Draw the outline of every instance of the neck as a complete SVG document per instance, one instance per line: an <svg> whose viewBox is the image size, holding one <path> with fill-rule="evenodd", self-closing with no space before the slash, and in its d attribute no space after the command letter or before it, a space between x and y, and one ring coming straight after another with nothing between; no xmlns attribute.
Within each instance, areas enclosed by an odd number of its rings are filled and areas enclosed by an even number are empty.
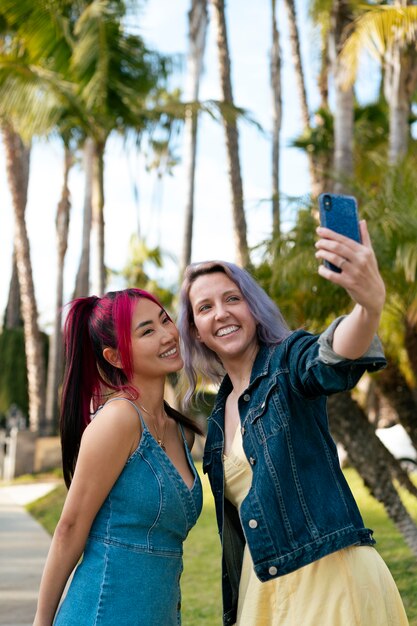
<svg viewBox="0 0 417 626"><path fill-rule="evenodd" d="M162 416L164 412L163 408L164 396L164 385L165 381L148 381L136 382L135 380L135 386L138 390L139 394L135 402L138 406L141 405L154 416Z"/></svg>
<svg viewBox="0 0 417 626"><path fill-rule="evenodd" d="M236 359L231 359L223 362L223 365L233 385L233 393L239 396L249 384L254 362L260 346L257 343L248 353Z"/></svg>

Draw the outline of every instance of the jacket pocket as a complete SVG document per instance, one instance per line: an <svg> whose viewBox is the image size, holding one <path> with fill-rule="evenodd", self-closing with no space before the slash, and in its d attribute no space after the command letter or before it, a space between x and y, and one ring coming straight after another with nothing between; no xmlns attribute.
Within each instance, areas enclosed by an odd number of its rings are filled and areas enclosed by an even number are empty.
<svg viewBox="0 0 417 626"><path fill-rule="evenodd" d="M252 426L257 438L261 443L273 436L280 434L284 429L288 427L288 410L285 400L282 396L277 380L266 391L264 395L260 397L258 404L248 413L247 421Z"/></svg>

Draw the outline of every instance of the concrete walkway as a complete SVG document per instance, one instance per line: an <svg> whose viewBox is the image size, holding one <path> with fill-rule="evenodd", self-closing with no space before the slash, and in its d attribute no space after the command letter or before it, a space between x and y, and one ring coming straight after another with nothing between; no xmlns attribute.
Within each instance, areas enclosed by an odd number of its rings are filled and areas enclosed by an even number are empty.
<svg viewBox="0 0 417 626"><path fill-rule="evenodd" d="M0 486L0 626L31 626L34 617L41 575L51 540L49 534L23 509L24 505L44 495L54 487L53 483L36 483L32 485Z"/></svg>

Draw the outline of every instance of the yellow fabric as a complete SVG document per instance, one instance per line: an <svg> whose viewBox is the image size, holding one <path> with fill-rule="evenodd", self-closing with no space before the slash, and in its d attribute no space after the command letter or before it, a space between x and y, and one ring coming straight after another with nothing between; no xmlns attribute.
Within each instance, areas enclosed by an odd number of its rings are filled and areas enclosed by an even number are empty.
<svg viewBox="0 0 417 626"><path fill-rule="evenodd" d="M350 547L329 555L287 575L262 583L256 576L249 551L246 545L239 589L239 600L236 626L409 626L400 595L394 581L386 565L376 550L369 546ZM238 509L249 490L252 478L252 472L243 450L240 430L238 427L230 452L224 456L225 484L225 495Z"/></svg>

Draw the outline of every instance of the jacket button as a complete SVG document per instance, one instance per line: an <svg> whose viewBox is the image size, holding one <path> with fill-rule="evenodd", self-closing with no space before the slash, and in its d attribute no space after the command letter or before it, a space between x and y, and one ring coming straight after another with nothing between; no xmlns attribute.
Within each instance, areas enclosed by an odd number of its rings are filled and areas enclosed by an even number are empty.
<svg viewBox="0 0 417 626"><path fill-rule="evenodd" d="M248 525L249 523L249 527L253 529L257 528L258 524L258 522L254 519L250 519Z"/></svg>
<svg viewBox="0 0 417 626"><path fill-rule="evenodd" d="M241 434L244 435L245 433L245 427L242 427L241 430Z"/></svg>
<svg viewBox="0 0 417 626"><path fill-rule="evenodd" d="M278 571L276 567L275 566L271 566L268 571L270 575L276 575Z"/></svg>
<svg viewBox="0 0 417 626"><path fill-rule="evenodd" d="M251 456L250 458L249 456L249 461L252 466L255 465L256 461L256 459L255 458Z"/></svg>
<svg viewBox="0 0 417 626"><path fill-rule="evenodd" d="M247 393L243 395L243 399L246 403L247 402L249 401L251 397L249 393L248 395Z"/></svg>

